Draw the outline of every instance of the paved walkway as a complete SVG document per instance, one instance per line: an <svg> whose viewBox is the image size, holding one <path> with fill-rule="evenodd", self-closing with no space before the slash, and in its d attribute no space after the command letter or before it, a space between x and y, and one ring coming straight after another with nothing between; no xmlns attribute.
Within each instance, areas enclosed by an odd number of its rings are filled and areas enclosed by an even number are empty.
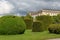
<svg viewBox="0 0 60 40"><path fill-rule="evenodd" d="M60 40L60 38L55 38L57 39L47 39L50 40Z"/></svg>

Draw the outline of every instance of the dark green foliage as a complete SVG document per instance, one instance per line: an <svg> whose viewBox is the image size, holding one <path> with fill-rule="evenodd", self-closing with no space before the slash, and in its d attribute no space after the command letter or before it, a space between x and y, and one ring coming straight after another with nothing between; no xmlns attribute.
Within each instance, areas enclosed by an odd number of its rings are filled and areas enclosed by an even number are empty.
<svg viewBox="0 0 60 40"><path fill-rule="evenodd" d="M60 34L60 24L51 24L48 29L49 32L51 33Z"/></svg>
<svg viewBox="0 0 60 40"><path fill-rule="evenodd" d="M33 26L32 31L35 32L40 32L44 31L44 26L43 28L42 22L38 21L34 22L33 21Z"/></svg>
<svg viewBox="0 0 60 40"><path fill-rule="evenodd" d="M46 31L47 29L47 27L51 24L52 24L53 19L52 18L51 16L47 15L40 15L42 16L37 16L36 19L42 22L45 29Z"/></svg>
<svg viewBox="0 0 60 40"><path fill-rule="evenodd" d="M21 20L23 19L17 16L4 16L0 18L0 34L4 35L2 34L6 35L15 34L23 34L25 30L26 26L23 20Z"/></svg>
<svg viewBox="0 0 60 40"><path fill-rule="evenodd" d="M28 29L32 29L33 19L28 13L24 18L25 23L27 27L25 28Z"/></svg>
<svg viewBox="0 0 60 40"><path fill-rule="evenodd" d="M33 20L33 17L28 14L24 17L24 19L28 19Z"/></svg>
<svg viewBox="0 0 60 40"><path fill-rule="evenodd" d="M29 19L24 19L26 25L26 29L32 29L33 20Z"/></svg>
<svg viewBox="0 0 60 40"><path fill-rule="evenodd" d="M52 16L53 20L53 24L60 24L60 14L56 15L58 16Z"/></svg>
<svg viewBox="0 0 60 40"><path fill-rule="evenodd" d="M52 16L53 20L52 24L56 24L58 20L57 21L57 16Z"/></svg>
<svg viewBox="0 0 60 40"><path fill-rule="evenodd" d="M24 21L24 16L22 16L21 17Z"/></svg>

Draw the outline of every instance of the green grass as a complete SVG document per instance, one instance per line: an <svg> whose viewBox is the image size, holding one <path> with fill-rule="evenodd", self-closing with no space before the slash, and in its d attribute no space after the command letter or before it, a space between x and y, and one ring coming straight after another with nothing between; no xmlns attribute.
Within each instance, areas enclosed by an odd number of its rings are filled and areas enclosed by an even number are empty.
<svg viewBox="0 0 60 40"><path fill-rule="evenodd" d="M52 38L60 38L60 34L51 34L47 31L41 32L31 32L31 30L28 30L24 33L26 34L18 35L0 35L0 40L44 40Z"/></svg>

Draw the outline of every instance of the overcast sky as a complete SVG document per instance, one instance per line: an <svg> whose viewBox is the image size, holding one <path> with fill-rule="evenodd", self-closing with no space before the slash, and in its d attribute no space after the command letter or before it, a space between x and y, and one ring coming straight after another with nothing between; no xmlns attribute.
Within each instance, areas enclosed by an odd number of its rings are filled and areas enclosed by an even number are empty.
<svg viewBox="0 0 60 40"><path fill-rule="evenodd" d="M27 11L35 11L43 9L47 9L45 8L50 9L59 9L60 11L60 0L0 0L0 14L11 13L18 13L16 14L20 13L20 15L25 15Z"/></svg>

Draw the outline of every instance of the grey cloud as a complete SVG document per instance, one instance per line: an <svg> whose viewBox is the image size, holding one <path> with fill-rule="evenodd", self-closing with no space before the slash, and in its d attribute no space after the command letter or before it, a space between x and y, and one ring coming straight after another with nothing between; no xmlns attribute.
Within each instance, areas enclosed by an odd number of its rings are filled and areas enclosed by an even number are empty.
<svg viewBox="0 0 60 40"><path fill-rule="evenodd" d="M22 12L25 16L24 12L25 13L28 11L35 11L46 8L59 9L60 9L60 0L6 0L8 1L15 7L13 11L13 12L18 13L20 13L22 16Z"/></svg>

